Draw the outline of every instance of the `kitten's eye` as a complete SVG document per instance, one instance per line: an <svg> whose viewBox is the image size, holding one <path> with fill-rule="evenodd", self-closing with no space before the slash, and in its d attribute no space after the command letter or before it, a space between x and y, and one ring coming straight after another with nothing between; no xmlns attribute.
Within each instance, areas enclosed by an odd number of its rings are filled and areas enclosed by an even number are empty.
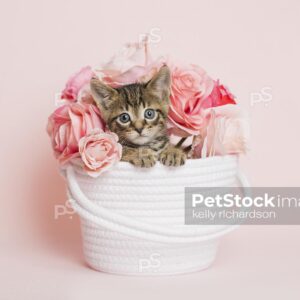
<svg viewBox="0 0 300 300"><path fill-rule="evenodd" d="M125 113L122 113L118 118L121 123L128 123L130 121L130 117L129 114Z"/></svg>
<svg viewBox="0 0 300 300"><path fill-rule="evenodd" d="M144 116L146 119L150 119L150 120L155 118L156 113L155 110L151 109L147 109L146 111L145 109Z"/></svg>

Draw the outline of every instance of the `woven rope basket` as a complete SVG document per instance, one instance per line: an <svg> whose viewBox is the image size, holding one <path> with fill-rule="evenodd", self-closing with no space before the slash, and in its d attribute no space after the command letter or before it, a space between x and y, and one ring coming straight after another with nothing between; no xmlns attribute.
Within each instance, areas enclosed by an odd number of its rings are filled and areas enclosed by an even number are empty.
<svg viewBox="0 0 300 300"><path fill-rule="evenodd" d="M89 177L73 167L69 167L66 171L70 200L74 208L81 217L81 222L85 257L88 264L94 269L105 272L128 275L164 275L179 274L197 271L206 268L214 261L220 237L236 227L226 225L192 226L184 225L184 188L189 186L200 187L227 187L239 185L248 186L247 180L238 173L238 158L234 156L189 160L183 167L175 168L169 168L159 164L149 169L141 169L124 162L120 162L112 169L96 179Z"/></svg>

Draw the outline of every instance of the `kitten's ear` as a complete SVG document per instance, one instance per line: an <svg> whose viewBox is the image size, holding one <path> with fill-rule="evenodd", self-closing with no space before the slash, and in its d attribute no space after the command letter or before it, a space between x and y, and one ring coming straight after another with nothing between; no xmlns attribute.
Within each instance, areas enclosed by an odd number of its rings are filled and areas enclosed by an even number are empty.
<svg viewBox="0 0 300 300"><path fill-rule="evenodd" d="M94 77L93 77L90 82L90 86L92 95L96 103L102 111L103 110L108 110L115 99L118 93L116 90L108 86L101 82L98 78Z"/></svg>
<svg viewBox="0 0 300 300"><path fill-rule="evenodd" d="M171 74L169 69L166 65L162 67L161 68L157 74L147 83L146 87L149 92L152 93L157 96L162 100L169 100L171 81Z"/></svg>

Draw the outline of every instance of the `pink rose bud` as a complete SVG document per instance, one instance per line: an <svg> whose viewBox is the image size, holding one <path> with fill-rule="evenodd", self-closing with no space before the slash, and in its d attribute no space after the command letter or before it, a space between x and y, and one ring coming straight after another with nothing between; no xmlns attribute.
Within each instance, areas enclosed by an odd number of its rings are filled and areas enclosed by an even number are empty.
<svg viewBox="0 0 300 300"><path fill-rule="evenodd" d="M117 162L121 159L122 153L122 146L118 142L118 137L116 134L102 131L103 130L96 130L86 136L81 138L79 142L79 150L84 166L85 171L92 177L96 177L113 166Z"/></svg>

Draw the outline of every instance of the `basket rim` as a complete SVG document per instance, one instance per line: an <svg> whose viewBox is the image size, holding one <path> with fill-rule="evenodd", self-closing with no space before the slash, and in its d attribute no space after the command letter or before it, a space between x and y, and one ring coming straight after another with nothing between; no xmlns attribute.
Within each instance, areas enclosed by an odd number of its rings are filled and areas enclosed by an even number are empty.
<svg viewBox="0 0 300 300"><path fill-rule="evenodd" d="M156 165L151 168L148 169L159 168L176 168L189 167L197 165L198 166L223 162L228 161L233 161L238 159L239 155L235 154L227 154L229 155L225 155L221 156L222 155L207 157L207 158L187 159L184 166L180 167L169 167L165 166L158 161ZM137 168L128 162L120 161L115 165L118 167L123 168L127 168L128 166L135 169ZM140 168L138 169L142 169L144 168Z"/></svg>
<svg viewBox="0 0 300 300"><path fill-rule="evenodd" d="M174 174L174 176L176 172L178 174L183 172L181 171L185 171L193 169L208 168L213 166L216 167L227 164L233 164L238 165L239 154L231 154L229 155L219 156L207 157L209 158L190 159L186 160L185 165L178 167L171 167L165 166L158 161L153 167L149 168L139 168L133 165L128 162L120 161L104 172L103 171L103 175L113 172L117 171L133 173L144 174L153 174L159 172L165 172ZM81 166L71 163L71 165L77 174L84 175L92 179L96 179L100 177L95 178L91 177L82 170ZM61 170L63 171L67 168L61 166Z"/></svg>

